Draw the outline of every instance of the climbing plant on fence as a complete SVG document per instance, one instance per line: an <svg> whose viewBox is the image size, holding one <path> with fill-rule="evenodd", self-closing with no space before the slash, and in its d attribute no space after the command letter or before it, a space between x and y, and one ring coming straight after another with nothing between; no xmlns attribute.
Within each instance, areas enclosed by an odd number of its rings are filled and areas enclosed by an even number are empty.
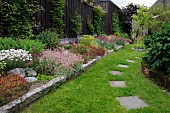
<svg viewBox="0 0 170 113"><path fill-rule="evenodd" d="M8 36L16 39L17 38L31 38L33 36L32 31L32 27L31 23L33 22L32 18L32 14L36 11L36 8L34 4L35 2L35 0L29 0L31 1L23 0L4 0L0 2L1 7L0 10L1 17L0 30L4 29L7 32Z"/></svg>
<svg viewBox="0 0 170 113"><path fill-rule="evenodd" d="M113 33L118 32L120 33L121 29L120 25L119 24L119 19L118 15L117 15L113 13L112 18L112 29Z"/></svg>
<svg viewBox="0 0 170 113"><path fill-rule="evenodd" d="M100 6L97 6L93 8L94 20L94 25L95 31L98 35L102 33L103 31L103 22L102 19L103 21L103 16L104 16L106 12L103 10L102 9Z"/></svg>
<svg viewBox="0 0 170 113"><path fill-rule="evenodd" d="M72 17L71 19L72 29L71 29L73 36L76 36L81 34L82 32L82 25L83 27L82 22L81 16L77 11Z"/></svg>
<svg viewBox="0 0 170 113"><path fill-rule="evenodd" d="M63 34L63 30L64 24L63 20L64 12L65 0L51 0L52 4L51 16L53 21L53 30L54 30L59 34Z"/></svg>

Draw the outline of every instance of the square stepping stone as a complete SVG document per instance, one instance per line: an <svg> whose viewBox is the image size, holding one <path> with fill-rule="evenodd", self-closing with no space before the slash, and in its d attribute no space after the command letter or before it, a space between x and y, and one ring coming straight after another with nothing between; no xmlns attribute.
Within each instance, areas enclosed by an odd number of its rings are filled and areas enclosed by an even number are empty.
<svg viewBox="0 0 170 113"><path fill-rule="evenodd" d="M137 59L142 59L139 57L134 57Z"/></svg>
<svg viewBox="0 0 170 113"><path fill-rule="evenodd" d="M120 97L116 98L120 103L120 104L126 108L128 110L132 109L143 108L148 106L148 104L146 103L137 96L131 96L129 97Z"/></svg>
<svg viewBox="0 0 170 113"><path fill-rule="evenodd" d="M118 67L124 68L128 68L129 66L121 64L119 64Z"/></svg>
<svg viewBox="0 0 170 113"><path fill-rule="evenodd" d="M112 87L121 87L122 88L127 87L125 82L123 81L110 81L111 88Z"/></svg>
<svg viewBox="0 0 170 113"><path fill-rule="evenodd" d="M135 61L131 60L126 60L126 61L131 63L135 63Z"/></svg>
<svg viewBox="0 0 170 113"><path fill-rule="evenodd" d="M110 74L115 75L122 75L122 72L118 71L110 71Z"/></svg>

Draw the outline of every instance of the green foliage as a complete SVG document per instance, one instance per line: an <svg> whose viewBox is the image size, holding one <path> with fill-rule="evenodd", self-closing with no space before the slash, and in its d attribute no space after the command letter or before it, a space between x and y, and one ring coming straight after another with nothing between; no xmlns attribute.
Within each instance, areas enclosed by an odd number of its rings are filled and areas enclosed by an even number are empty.
<svg viewBox="0 0 170 113"><path fill-rule="evenodd" d="M107 34L101 34L98 36L107 36Z"/></svg>
<svg viewBox="0 0 170 113"><path fill-rule="evenodd" d="M161 4L155 5L157 6L151 7L149 10L151 16L152 14L152 19L149 20L148 23L149 24L148 27L152 34L153 33L158 32L164 29L162 25L163 24L169 22L170 18L170 10L169 12L170 6L170 2L165 5Z"/></svg>
<svg viewBox="0 0 170 113"><path fill-rule="evenodd" d="M106 12L103 10L102 9L100 6L96 6L93 8L94 20L94 25L95 31L98 35L102 33L103 33L103 16L104 16Z"/></svg>
<svg viewBox="0 0 170 113"><path fill-rule="evenodd" d="M76 36L82 33L82 25L83 27L82 22L81 16L77 11L74 16L71 18L72 30L73 35Z"/></svg>
<svg viewBox="0 0 170 113"><path fill-rule="evenodd" d="M134 14L132 17L132 18L134 21L132 28L132 33L137 35L138 36L143 36L147 34L147 31L144 30L148 28L148 22L151 18L152 17L150 13L148 12L148 8L144 6L139 6L141 7L137 10L137 14Z"/></svg>
<svg viewBox="0 0 170 113"><path fill-rule="evenodd" d="M46 82L53 79L54 78L56 77L54 76L47 76L43 74L38 74L37 78L38 80Z"/></svg>
<svg viewBox="0 0 170 113"><path fill-rule="evenodd" d="M7 37L4 38L0 37L0 50L6 49L5 50L13 49L17 49L18 47L18 43L17 45L16 41L11 38L5 38Z"/></svg>
<svg viewBox="0 0 170 113"><path fill-rule="evenodd" d="M34 40L24 39L20 39L17 41L16 41L11 38L0 38L0 50L4 50L15 49L22 49L30 52L31 54L36 53L40 53L44 51L44 46L41 42Z"/></svg>
<svg viewBox="0 0 170 113"><path fill-rule="evenodd" d="M28 52L32 54L37 53L42 53L44 51L44 47L45 45L41 43L41 42L37 40L24 39L20 39L17 41L18 45L17 49L22 49L28 51L30 51Z"/></svg>
<svg viewBox="0 0 170 113"><path fill-rule="evenodd" d="M81 37L80 42L81 45L89 46L91 43L95 38L94 36L86 35L83 36L85 37Z"/></svg>
<svg viewBox="0 0 170 113"><path fill-rule="evenodd" d="M126 33L121 33L120 36L121 34L121 38L126 38L126 39L130 38L128 34Z"/></svg>
<svg viewBox="0 0 170 113"><path fill-rule="evenodd" d="M0 12L2 19L0 26L1 30L0 28L1 31L3 27L7 32L7 34L11 37L15 39L18 38L32 38L33 34L32 33L32 28L31 23L33 22L32 18L32 14L36 11L36 7L33 5L35 1L36 0L31 0L28 4L28 1L26 0L5 0L1 1L1 5Z"/></svg>
<svg viewBox="0 0 170 113"><path fill-rule="evenodd" d="M137 13L137 9L139 9L139 6L140 5L131 3L127 5L128 6L123 7L121 11L123 13L120 13L120 18L121 16L120 21L121 27L123 32L128 33L130 36L131 32L131 28L132 24L131 25L132 21L132 15Z"/></svg>
<svg viewBox="0 0 170 113"><path fill-rule="evenodd" d="M83 45L79 44L75 46L71 49L72 54L73 53L74 53L82 55L88 52L89 49L88 46Z"/></svg>
<svg viewBox="0 0 170 113"><path fill-rule="evenodd" d="M53 48L54 46L54 48L58 46L59 46L60 40L60 39L59 35L52 31L48 30L46 31L45 31L36 36L36 38L44 44L45 44L46 48Z"/></svg>
<svg viewBox="0 0 170 113"><path fill-rule="evenodd" d="M52 15L53 25L53 30L57 32L59 34L63 34L63 30L64 24L63 20L64 12L65 0L51 0L52 4L51 17Z"/></svg>
<svg viewBox="0 0 170 113"><path fill-rule="evenodd" d="M144 44L145 44L148 49L149 47L149 52L145 55L144 60L151 65L152 68L167 72L167 74L169 74L170 76L170 50L169 52L170 48L170 27L168 29L164 29L164 30L153 35L145 37L144 40ZM170 25L170 23L168 23L169 25Z"/></svg>
<svg viewBox="0 0 170 113"><path fill-rule="evenodd" d="M118 15L113 14L112 17L112 31L115 32L120 32L121 30L121 28L119 24L119 19Z"/></svg>
<svg viewBox="0 0 170 113"><path fill-rule="evenodd" d="M120 38L121 34L119 32L115 32L114 34L115 36L119 36Z"/></svg>
<svg viewBox="0 0 170 113"><path fill-rule="evenodd" d="M94 34L94 27L91 21L88 20L87 23L88 34Z"/></svg>

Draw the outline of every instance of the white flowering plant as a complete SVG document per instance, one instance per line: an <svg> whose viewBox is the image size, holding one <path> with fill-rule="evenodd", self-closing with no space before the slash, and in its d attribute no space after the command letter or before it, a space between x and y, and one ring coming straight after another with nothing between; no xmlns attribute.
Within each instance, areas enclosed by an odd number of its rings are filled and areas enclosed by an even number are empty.
<svg viewBox="0 0 170 113"><path fill-rule="evenodd" d="M30 52L28 51L26 51L21 49L15 50L16 49L12 49L8 50L1 50L0 53L0 62L2 62L2 66L4 71L8 71L12 69L19 68L24 68L28 66L31 61L32 63L32 55L28 53ZM5 67L4 65L5 63Z"/></svg>

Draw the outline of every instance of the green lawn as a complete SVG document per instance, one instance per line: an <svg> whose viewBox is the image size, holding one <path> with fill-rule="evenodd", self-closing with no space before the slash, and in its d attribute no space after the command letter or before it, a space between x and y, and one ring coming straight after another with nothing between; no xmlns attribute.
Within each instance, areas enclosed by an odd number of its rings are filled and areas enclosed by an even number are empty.
<svg viewBox="0 0 170 113"><path fill-rule="evenodd" d="M131 50L132 45L128 45L122 49L104 58L98 62L89 69L84 73L74 80L68 82L39 100L31 105L27 108L22 111L22 113L128 113L170 113L170 96L166 92L162 90L147 79L141 74L140 69L140 59L133 58L137 56L142 57L145 53L136 52ZM124 107L123 108L115 98L122 96L138 96L150 106L145 108L139 109L135 109L127 111ZM110 87L109 80L124 80L128 87L126 88L116 88ZM111 70L118 70L123 72L123 76L114 76L108 73ZM120 63L126 64L130 66L128 69L123 69L116 67ZM134 63L129 63L124 60L131 59L137 61Z"/></svg>

